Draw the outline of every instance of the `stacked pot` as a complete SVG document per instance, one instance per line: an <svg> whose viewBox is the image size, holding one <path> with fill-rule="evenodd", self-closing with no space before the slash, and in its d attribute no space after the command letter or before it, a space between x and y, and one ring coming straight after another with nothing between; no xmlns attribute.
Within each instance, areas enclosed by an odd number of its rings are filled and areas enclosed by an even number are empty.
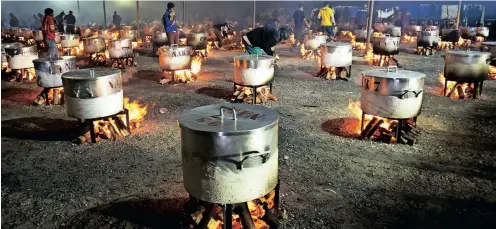
<svg viewBox="0 0 496 229"><path fill-rule="evenodd" d="M73 71L62 74L62 78L64 90L64 96L66 103L67 116L83 120L99 118L116 114L122 111L124 107L121 72L122 71L110 68L96 68L92 69L85 69Z"/></svg>
<svg viewBox="0 0 496 229"><path fill-rule="evenodd" d="M327 67L346 67L352 65L352 47L351 43L333 42L327 42L329 43L322 44L320 48L321 52L321 65Z"/></svg>
<svg viewBox="0 0 496 229"><path fill-rule="evenodd" d="M385 118L405 119L415 117L420 114L423 95L423 89L425 74L417 72L404 70L400 70L395 66L384 69L362 71L362 85L360 101L361 101L361 108L364 113Z"/></svg>
<svg viewBox="0 0 496 229"><path fill-rule="evenodd" d="M310 50L315 51L319 49L321 44L326 43L327 39L327 36L325 35L320 35L315 34L311 35L305 35L304 38L304 46L305 50Z"/></svg>
<svg viewBox="0 0 496 229"><path fill-rule="evenodd" d="M258 86L265 85L273 81L274 77L274 57L266 55L243 55L234 57L234 75L233 82L239 85L254 86Z"/></svg>
<svg viewBox="0 0 496 229"><path fill-rule="evenodd" d="M226 105L217 104L200 107L186 111L179 117L179 123L181 130L181 143L183 175L185 189L195 198L212 203L232 204L250 201L261 197L269 193L276 188L278 181L278 113L271 109L260 106L243 104L232 104Z"/></svg>
<svg viewBox="0 0 496 229"><path fill-rule="evenodd" d="M62 56L58 58L43 58L37 59L33 61L36 74L37 83L39 87L50 88L59 87L63 86L61 75L65 73L76 70L76 56Z"/></svg>
<svg viewBox="0 0 496 229"><path fill-rule="evenodd" d="M80 42L79 35L77 34L63 34L61 35L60 36L60 42L62 47L65 48L79 47Z"/></svg>

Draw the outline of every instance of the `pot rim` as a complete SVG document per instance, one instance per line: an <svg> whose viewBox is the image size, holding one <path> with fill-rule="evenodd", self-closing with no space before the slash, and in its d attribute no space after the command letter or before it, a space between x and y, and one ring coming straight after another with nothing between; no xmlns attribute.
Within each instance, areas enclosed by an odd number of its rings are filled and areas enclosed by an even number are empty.
<svg viewBox="0 0 496 229"><path fill-rule="evenodd" d="M43 58L39 58L35 60L32 61L34 62L40 63L45 62L49 62L53 63L59 61L65 61L76 60L76 56L60 56L57 58L53 58L47 57Z"/></svg>
<svg viewBox="0 0 496 229"><path fill-rule="evenodd" d="M121 76L121 70L100 67L96 68L81 69L69 72L64 73L61 77L64 79L68 80L81 81L95 81L100 80L106 78L112 78ZM94 77L91 76L91 73L92 69L94 73Z"/></svg>
<svg viewBox="0 0 496 229"><path fill-rule="evenodd" d="M361 72L362 76L368 76L378 78L400 79L412 79L425 78L425 74L420 72L405 70L398 70L396 66L392 66L387 69L376 69L363 71ZM392 71L395 70L397 71Z"/></svg>
<svg viewBox="0 0 496 229"><path fill-rule="evenodd" d="M455 56L464 56L469 57L482 56L489 55L490 57L491 53L490 52L472 51L468 50L464 51L460 50L450 50L445 52L447 53L445 54L449 54Z"/></svg>

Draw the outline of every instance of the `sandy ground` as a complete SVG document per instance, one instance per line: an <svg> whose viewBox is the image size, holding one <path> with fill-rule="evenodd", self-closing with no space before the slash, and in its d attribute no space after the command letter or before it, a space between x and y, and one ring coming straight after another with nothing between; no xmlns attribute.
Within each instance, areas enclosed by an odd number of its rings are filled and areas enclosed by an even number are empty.
<svg viewBox="0 0 496 229"><path fill-rule="evenodd" d="M382 144L344 137L331 133L330 129L342 121L347 122L350 115L347 109L349 99L358 100L360 87L353 81L327 81L310 76L316 69L315 61L303 60L285 46L280 48L282 54L273 93L280 99L276 102L272 101L266 105L280 112L279 138L281 194L282 208L289 216L282 228L496 228L496 81L484 83L483 97L479 100L458 101L439 96L437 74L443 70L443 60L440 55L425 57L403 53L396 57L405 69L426 73L422 115L418 119L418 126L423 132L421 140L416 146ZM179 128L176 121L181 112L200 106L215 103L225 103L232 89L233 66L229 62L236 53L215 51L203 67L199 80L191 84L161 85L154 82L159 71L158 59L142 55L137 58L139 71L124 86L125 96L151 105L142 127L131 136L120 141L78 145L71 142L75 135L76 120L66 117L64 106L33 106L32 102L41 90L35 84L2 82L1 89L2 151L2 228L180 228L183 220L182 206L188 197L182 183ZM378 68L359 64L353 66L352 75L357 79L361 70ZM158 111L162 108L168 109L164 115Z"/></svg>

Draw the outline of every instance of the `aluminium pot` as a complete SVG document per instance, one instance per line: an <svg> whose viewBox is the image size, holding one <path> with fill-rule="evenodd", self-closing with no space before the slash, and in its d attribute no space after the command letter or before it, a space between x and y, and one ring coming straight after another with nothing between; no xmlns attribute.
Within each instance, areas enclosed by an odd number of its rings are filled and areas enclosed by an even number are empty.
<svg viewBox="0 0 496 229"><path fill-rule="evenodd" d="M458 29L442 29L441 34L441 39L442 41L451 42L458 42L461 36L461 31Z"/></svg>
<svg viewBox="0 0 496 229"><path fill-rule="evenodd" d="M135 41L137 36L137 32L136 30L128 29L122 29L124 30L120 30L120 39L128 39L132 41Z"/></svg>
<svg viewBox="0 0 496 229"><path fill-rule="evenodd" d="M56 87L62 87L63 85L61 76L64 73L76 70L76 56L61 56L58 58L43 58L37 59L33 61L36 74L37 83L39 87L49 88Z"/></svg>
<svg viewBox="0 0 496 229"><path fill-rule="evenodd" d="M492 59L496 59L496 41L490 41L486 42L482 42L481 45L481 51L486 52L490 52L491 54Z"/></svg>
<svg viewBox="0 0 496 229"><path fill-rule="evenodd" d="M203 32L192 32L188 33L186 38L187 40L187 46L189 46L193 48L193 50L205 50L207 47L207 34Z"/></svg>
<svg viewBox="0 0 496 229"><path fill-rule="evenodd" d="M181 149L184 186L188 193L198 199L213 203L233 204L245 202L259 198L274 190L278 182L278 112L262 106L243 104L213 104L186 111L180 116L178 120L181 131Z"/></svg>
<svg viewBox="0 0 496 229"><path fill-rule="evenodd" d="M362 86L360 100L362 109L364 113L385 118L405 119L415 117L419 115L421 111L422 100L423 96L423 89L425 74L418 72L403 70L398 70L397 66L392 66L385 69L368 70L362 72Z"/></svg>
<svg viewBox="0 0 496 229"><path fill-rule="evenodd" d="M476 27L476 36L481 36L487 38L489 35L489 27Z"/></svg>
<svg viewBox="0 0 496 229"><path fill-rule="evenodd" d="M33 39L38 42L42 42L44 39L43 32L40 30L34 30L33 32L34 36Z"/></svg>
<svg viewBox="0 0 496 229"><path fill-rule="evenodd" d="M422 31L422 26L418 25L410 25L408 26L407 26L406 30L406 34L410 36L417 36L417 33L421 31Z"/></svg>
<svg viewBox="0 0 496 229"><path fill-rule="evenodd" d="M106 49L106 44L104 39L100 37L87 37L89 38L84 38L82 39L84 46L84 52L89 54L96 53L100 53L105 51Z"/></svg>
<svg viewBox="0 0 496 229"><path fill-rule="evenodd" d="M265 85L273 81L274 77L274 57L266 55L242 55L234 57L234 76L233 81L237 84L249 86L256 86Z"/></svg>
<svg viewBox="0 0 496 229"><path fill-rule="evenodd" d="M93 68L91 69L84 69L67 72L62 74L62 78L64 90L64 96L66 103L67 116L84 120L104 117L117 114L124 109L121 71L113 68Z"/></svg>
<svg viewBox="0 0 496 229"><path fill-rule="evenodd" d="M417 46L422 47L437 47L439 43L439 38L438 31L427 28L423 31L419 32L417 36Z"/></svg>
<svg viewBox="0 0 496 229"><path fill-rule="evenodd" d="M399 53L399 51L400 37L392 37L388 34L384 34L384 36L373 37L373 52L374 54L383 55L394 55Z"/></svg>
<svg viewBox="0 0 496 229"><path fill-rule="evenodd" d="M28 46L18 43L14 43L4 47L8 62L11 69L23 69L30 68L34 67L33 60L38 59L38 51L36 45Z"/></svg>
<svg viewBox="0 0 496 229"><path fill-rule="evenodd" d="M134 55L132 47L132 41L128 39L122 39L120 40L113 40L108 42L109 56L111 58L122 58L133 57Z"/></svg>
<svg viewBox="0 0 496 229"><path fill-rule="evenodd" d="M80 37L83 38L89 37L93 36L93 32L91 28L85 27L81 27L79 31Z"/></svg>
<svg viewBox="0 0 496 229"><path fill-rule="evenodd" d="M54 39L56 43L56 44L60 44L61 42L61 37L63 34L64 33L56 32L55 35L55 39Z"/></svg>
<svg viewBox="0 0 496 229"><path fill-rule="evenodd" d="M426 28L424 29L429 29L433 31L438 31L439 33L439 26L433 25L428 25L424 27Z"/></svg>
<svg viewBox="0 0 496 229"><path fill-rule="evenodd" d="M190 69L192 60L191 56L193 52L192 48L189 46L179 46L176 44L170 46L163 46L159 48L159 63L162 70L173 71Z"/></svg>
<svg viewBox="0 0 496 229"><path fill-rule="evenodd" d="M98 37L100 37L104 39L105 40L113 40L113 32L109 30L101 30L99 31L98 32Z"/></svg>
<svg viewBox="0 0 496 229"><path fill-rule="evenodd" d="M168 33L157 30L158 31L154 31L152 37L153 44L158 47L160 47L168 44L168 39L167 34Z"/></svg>
<svg viewBox="0 0 496 229"><path fill-rule="evenodd" d="M320 49L321 53L321 57L322 65L328 67L343 67L352 65L352 47L351 43L337 42L329 42L321 45Z"/></svg>
<svg viewBox="0 0 496 229"><path fill-rule="evenodd" d="M354 30L355 40L357 42L366 42L367 40L367 30L366 28L362 28L364 29ZM372 29L371 31L372 35L374 32Z"/></svg>
<svg viewBox="0 0 496 229"><path fill-rule="evenodd" d="M304 38L304 46L305 50L310 50L315 51L319 49L321 44L326 43L327 39L327 37L326 35L322 35L315 34L311 35L305 35Z"/></svg>
<svg viewBox="0 0 496 229"><path fill-rule="evenodd" d="M472 51L466 50L468 51L446 51L445 56L445 60L444 77L449 81L454 81L458 82L471 83L480 82L488 79L488 73L489 63L491 55L492 54L488 52Z"/></svg>
<svg viewBox="0 0 496 229"><path fill-rule="evenodd" d="M79 35L77 34L63 34L61 35L60 36L60 42L62 47L65 48L79 47L80 42Z"/></svg>
<svg viewBox="0 0 496 229"><path fill-rule="evenodd" d="M476 27L462 27L461 30L463 39L464 38L471 39L471 38L475 38L477 34L476 29Z"/></svg>
<svg viewBox="0 0 496 229"><path fill-rule="evenodd" d="M395 37L401 37L402 28L397 26L390 26L388 27L386 32L390 34L390 36Z"/></svg>

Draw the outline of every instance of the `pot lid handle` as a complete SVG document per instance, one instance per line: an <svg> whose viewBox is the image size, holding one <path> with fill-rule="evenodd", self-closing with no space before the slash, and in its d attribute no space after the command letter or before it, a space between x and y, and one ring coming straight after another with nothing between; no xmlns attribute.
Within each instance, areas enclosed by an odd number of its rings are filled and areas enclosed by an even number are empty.
<svg viewBox="0 0 496 229"><path fill-rule="evenodd" d="M237 120L236 112L235 109L224 106L221 106L220 109L220 116L222 117L224 116L223 109L228 109L232 111L233 116L233 120Z"/></svg>
<svg viewBox="0 0 496 229"><path fill-rule="evenodd" d="M390 34L384 34L385 37L390 37Z"/></svg>
<svg viewBox="0 0 496 229"><path fill-rule="evenodd" d="M387 68L387 72L397 72L398 68L397 66L388 66Z"/></svg>
<svg viewBox="0 0 496 229"><path fill-rule="evenodd" d="M170 47L178 47L178 45L176 44L171 44Z"/></svg>
<svg viewBox="0 0 496 229"><path fill-rule="evenodd" d="M92 69L89 70L91 78L94 78L94 70Z"/></svg>

